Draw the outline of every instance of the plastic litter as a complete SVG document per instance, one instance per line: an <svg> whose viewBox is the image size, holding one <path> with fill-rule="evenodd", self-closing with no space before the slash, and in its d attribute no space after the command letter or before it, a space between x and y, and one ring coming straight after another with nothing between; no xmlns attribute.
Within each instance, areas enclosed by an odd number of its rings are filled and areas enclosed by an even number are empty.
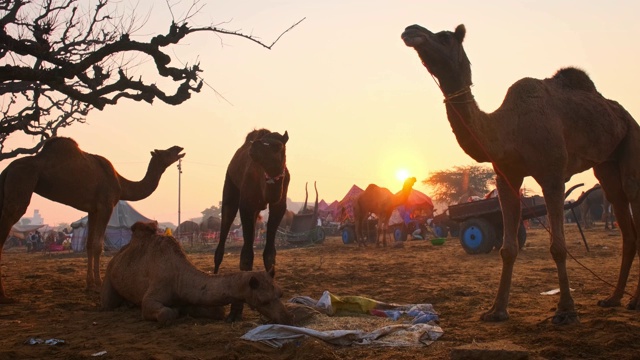
<svg viewBox="0 0 640 360"><path fill-rule="evenodd" d="M101 352L97 352L91 355L92 357L96 357L101 356L107 354L107 351L99 351Z"/></svg>
<svg viewBox="0 0 640 360"><path fill-rule="evenodd" d="M540 295L554 295L560 293L560 289L558 288L550 290L549 291L541 292ZM570 291L574 291L574 289L570 288Z"/></svg>
<svg viewBox="0 0 640 360"><path fill-rule="evenodd" d="M24 343L29 345L33 345L42 344L53 346L52 345L64 344L66 342L65 341L61 339L57 339L53 338L45 340L38 338L28 338Z"/></svg>

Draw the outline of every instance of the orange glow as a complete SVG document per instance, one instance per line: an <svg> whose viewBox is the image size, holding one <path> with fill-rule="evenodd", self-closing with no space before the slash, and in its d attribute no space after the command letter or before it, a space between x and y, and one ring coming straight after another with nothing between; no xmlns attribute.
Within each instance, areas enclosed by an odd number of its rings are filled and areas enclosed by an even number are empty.
<svg viewBox="0 0 640 360"><path fill-rule="evenodd" d="M396 177L398 181L404 182L410 175L409 171L405 168L401 168L396 171Z"/></svg>

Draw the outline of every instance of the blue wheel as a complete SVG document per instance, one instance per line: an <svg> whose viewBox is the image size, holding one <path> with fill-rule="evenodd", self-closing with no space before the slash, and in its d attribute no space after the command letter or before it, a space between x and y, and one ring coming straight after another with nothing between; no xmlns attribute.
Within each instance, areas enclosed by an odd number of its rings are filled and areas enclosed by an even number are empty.
<svg viewBox="0 0 640 360"><path fill-rule="evenodd" d="M396 226L394 229L393 234L394 240L397 241L405 241L407 238L407 233L404 226Z"/></svg>
<svg viewBox="0 0 640 360"><path fill-rule="evenodd" d="M447 237L447 228L441 225L436 225L434 228L434 233L435 233L437 237L443 237L441 238Z"/></svg>
<svg viewBox="0 0 640 360"><path fill-rule="evenodd" d="M492 224L481 218L471 218L462 223L460 234L460 242L465 251L469 254L474 254L489 253L493 248L495 243L496 233Z"/></svg>
<svg viewBox="0 0 640 360"><path fill-rule="evenodd" d="M353 228L348 226L342 229L342 240L344 244L349 244L355 242L355 232Z"/></svg>

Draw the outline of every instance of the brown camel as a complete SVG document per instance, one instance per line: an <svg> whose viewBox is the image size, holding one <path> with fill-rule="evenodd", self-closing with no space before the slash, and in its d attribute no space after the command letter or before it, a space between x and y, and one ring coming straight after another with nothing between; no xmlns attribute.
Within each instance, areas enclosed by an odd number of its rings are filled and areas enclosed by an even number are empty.
<svg viewBox="0 0 640 360"><path fill-rule="evenodd" d="M594 215L598 215L601 214L601 220L605 222L604 226L605 230L614 229L613 221L613 217L610 210L610 205L605 196L600 184L595 184L594 187L596 190L591 191L577 209L580 214L581 220L580 218L581 223L585 228L589 228L593 226L594 219Z"/></svg>
<svg viewBox="0 0 640 360"><path fill-rule="evenodd" d="M0 200L1 204L0 227L0 257L2 246L12 226L25 213L34 192L46 198L75 208L88 213L89 223L87 242L88 265L86 278L87 288L97 289L101 286L100 271L100 259L105 230L113 209L119 200L137 201L146 198L154 192L165 169L185 155L180 153L184 148L174 146L166 150L154 150L145 176L141 181L135 182L126 179L119 175L108 160L101 156L83 152L73 139L57 137L47 140L39 154L14 160L0 175ZM2 277L0 272L0 303L9 303L13 300L8 298L2 285Z"/></svg>
<svg viewBox="0 0 640 360"><path fill-rule="evenodd" d="M292 224L295 213L294 212L290 210L286 210L286 211L279 225L279 227L283 229L288 230Z"/></svg>
<svg viewBox="0 0 640 360"><path fill-rule="evenodd" d="M288 140L288 134L286 130L283 135L264 129L251 131L247 136L244 143L236 152L231 160L227 170L222 194L220 239L215 254L214 273L218 273L224 254L225 243L231 226L239 209L243 233L243 245L240 256L240 270L249 271L253 269L253 263L254 255L253 248L256 223L260 212L269 206L265 245L263 252L263 261L266 270L270 270L275 264L276 255L275 242L276 232L286 210L286 199L290 176L286 164L286 144ZM231 311L226 321L234 322L241 319L243 306L241 302L231 304Z"/></svg>
<svg viewBox="0 0 640 360"><path fill-rule="evenodd" d="M199 226L200 233L201 232L216 232L220 231L221 221L220 217L215 216L211 215L213 216L210 216L205 219L203 219Z"/></svg>
<svg viewBox="0 0 640 360"><path fill-rule="evenodd" d="M101 305L103 310L111 310L123 304L131 303L141 307L143 319L157 321L162 325L177 318L182 312L194 317L207 317L221 320L224 316L224 305L239 301L247 303L275 323L292 324L292 316L281 301L282 291L273 281L275 271L246 271L220 275L210 275L200 270L189 260L176 239L171 236L158 235L157 222L146 223L138 222L131 227L133 233L131 242L120 250L108 264L101 292Z"/></svg>
<svg viewBox="0 0 640 360"><path fill-rule="evenodd" d="M386 238L389 219L394 209L406 202L416 181L416 177L412 177L405 180L402 190L397 194L393 194L387 189L371 183L362 193L358 195L354 202L354 213L356 238L358 241L358 246L366 245L364 233L365 222L371 214L375 214L378 220L376 238L376 245L379 246L380 235L382 234L383 246L386 247Z"/></svg>
<svg viewBox="0 0 640 360"><path fill-rule="evenodd" d="M481 318L486 321L500 321L508 319L508 304L513 268L518 252L517 233L521 218L521 206L518 192L525 176L532 176L542 188L550 222L551 254L557 266L560 296L553 323L576 323L578 319L570 291L566 263L567 254L563 229L563 208L565 183L573 175L592 168L614 209L623 238L623 257L617 285L611 296L599 302L600 306L619 306L632 262L639 249L640 217L632 218L631 213L640 215L640 169L638 161L640 154L640 127L626 110L616 102L603 97L590 79L583 71L573 68L560 69L552 78L541 80L530 78L521 79L510 87L501 106L492 113L485 113L480 110L470 90L472 84L470 64L462 45L466 32L464 25L459 25L454 32L444 31L435 34L420 26L414 25L406 28L402 35L405 45L415 48L423 65L438 81L443 94L448 119L459 144L464 151L478 162L491 162L497 175L497 185L503 215L504 239L500 252L503 265L498 291L493 305ZM627 308L640 310L640 282Z"/></svg>

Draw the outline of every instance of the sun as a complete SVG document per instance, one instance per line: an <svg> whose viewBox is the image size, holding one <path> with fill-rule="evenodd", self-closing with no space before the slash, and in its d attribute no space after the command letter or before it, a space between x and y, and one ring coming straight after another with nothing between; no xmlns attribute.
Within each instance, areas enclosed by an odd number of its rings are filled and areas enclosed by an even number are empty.
<svg viewBox="0 0 640 360"><path fill-rule="evenodd" d="M403 182L408 178L410 174L408 170L404 168L400 169L399 168L396 172L396 177L399 181Z"/></svg>

